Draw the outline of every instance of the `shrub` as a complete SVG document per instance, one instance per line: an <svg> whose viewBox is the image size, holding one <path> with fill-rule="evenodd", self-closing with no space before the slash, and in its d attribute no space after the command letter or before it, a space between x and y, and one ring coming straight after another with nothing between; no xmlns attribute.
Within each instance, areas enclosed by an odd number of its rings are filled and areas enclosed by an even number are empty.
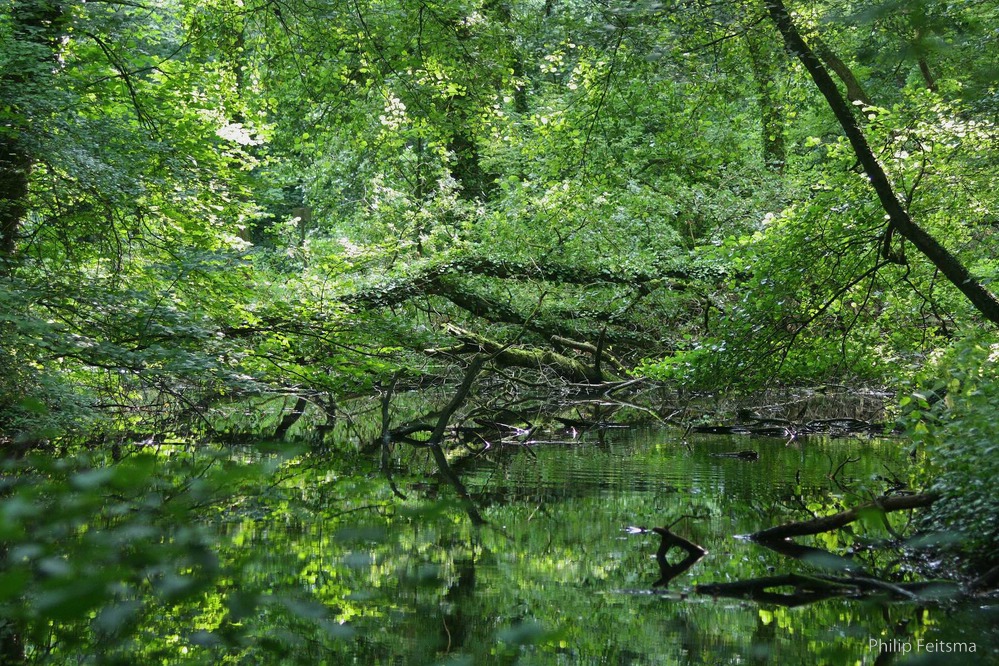
<svg viewBox="0 0 999 666"><path fill-rule="evenodd" d="M999 377L996 372L999 361L999 343L994 335L979 334L962 340L933 358L917 381L915 392L902 399L902 407L907 410L907 427L914 440L925 445L926 464L921 471L931 488L942 495L928 514L928 520L936 529L957 533L959 547L979 565L993 564L999 540Z"/></svg>

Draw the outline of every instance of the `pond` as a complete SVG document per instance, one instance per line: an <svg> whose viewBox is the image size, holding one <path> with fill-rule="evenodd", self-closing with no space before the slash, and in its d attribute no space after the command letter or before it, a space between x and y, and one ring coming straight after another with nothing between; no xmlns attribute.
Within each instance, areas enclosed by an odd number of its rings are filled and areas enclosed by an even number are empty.
<svg viewBox="0 0 999 666"><path fill-rule="evenodd" d="M314 579L315 598L339 605L345 633L338 657L355 663L684 664L804 663L859 664L889 663L893 652L922 663L961 663L955 658L988 659L997 655L996 606L968 608L950 604L834 599L793 608L695 594L694 585L816 569L741 537L759 529L863 503L885 489L887 480L905 476L909 451L900 440L859 438L811 438L789 444L781 439L701 436L682 441L677 432L655 429L602 430L579 437L490 450L461 460L461 476L489 525L477 530L449 498L452 490L412 471L428 463L426 451L405 449L397 461L398 491L408 498L375 519L363 512L327 531L320 511L293 525L244 525L239 537L266 549L276 529L290 531L299 574ZM831 533L800 541L852 556L869 573L904 576L911 562L899 547L867 547L889 536L880 525L859 525L851 533ZM666 526L709 551L707 556L664 588L652 588L660 574L655 558L659 537L633 528ZM751 447L760 454L756 460L720 456ZM291 576L286 557L275 557L276 570ZM975 654L943 654L947 650L975 650Z"/></svg>
<svg viewBox="0 0 999 666"><path fill-rule="evenodd" d="M488 525L475 528L451 487L440 479L427 447L398 445L391 458L392 484L371 453L286 451L278 457L160 448L157 455L133 454L113 472L71 469L58 497L41 482L7 499L0 524L14 568L0 575L0 603L26 627L21 637L29 663L338 664L786 664L988 663L999 658L998 606L928 599L906 601L836 598L797 606L709 596L694 586L815 570L818 563L795 560L743 538L753 531L862 504L906 476L912 448L899 439L810 437L790 442L778 438L694 435L683 438L679 429L641 428L554 431L527 442L466 451L452 462ZM894 580L918 579L920 560L894 542L879 519L798 541L850 557L859 571ZM638 528L665 527L709 551L698 563L660 587L656 534ZM912 534L907 512L890 514L892 528ZM722 456L749 448L759 455L754 459ZM55 464L42 476L56 479L66 465ZM35 580L35 587L11 583L17 575Z"/></svg>

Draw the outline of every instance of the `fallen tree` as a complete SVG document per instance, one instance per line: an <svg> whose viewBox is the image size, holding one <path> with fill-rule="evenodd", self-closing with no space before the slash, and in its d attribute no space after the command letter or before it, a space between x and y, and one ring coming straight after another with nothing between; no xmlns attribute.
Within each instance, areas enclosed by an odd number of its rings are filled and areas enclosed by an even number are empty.
<svg viewBox="0 0 999 666"><path fill-rule="evenodd" d="M578 337L600 337L606 346L619 345L625 348L646 349L661 342L659 331L646 331L637 323L632 310L644 298L658 289L684 291L697 281L719 281L725 276L717 270L693 266L688 271L672 268L661 271L590 269L551 263L527 263L499 261L477 256L423 266L406 276L366 286L334 297L330 307L304 318L276 308L271 312L258 312L255 322L223 325L219 331L226 337L241 338L278 333L302 336L319 343L336 344L336 329L349 329L351 314L390 309L409 303L427 312L439 313L442 301L473 317L494 324L517 326L534 336L537 345L553 345L593 354L598 344ZM617 285L622 290L618 296L602 294L597 300L602 306L581 307L562 303L519 309L511 297L495 295L494 291L473 282L479 278L494 278L498 281L537 281L546 285L590 289ZM624 372L624 364L604 350L599 362L605 360L619 372Z"/></svg>
<svg viewBox="0 0 999 666"><path fill-rule="evenodd" d="M606 381L617 381L618 377L602 371L595 365L589 366L576 359L545 349L533 349L502 343L451 324L447 326L447 331L461 342L461 346L448 348L447 353L485 353L489 355L493 363L501 367L518 367L538 370L549 369L569 381L590 384L600 384ZM440 353L437 349L428 353Z"/></svg>
<svg viewBox="0 0 999 666"><path fill-rule="evenodd" d="M936 492L910 495L885 496L863 505L828 516L776 526L755 533L750 536L753 541L764 542L782 540L800 536L813 535L841 528L865 516L874 513L882 514L895 511L908 510L930 506L939 496Z"/></svg>
<svg viewBox="0 0 999 666"><path fill-rule="evenodd" d="M555 337L574 338L581 322L589 321L602 330L607 341L613 343L650 344L655 338L637 331L625 308L587 308L545 307L529 313L521 312L507 300L496 297L485 290L468 286L458 275L429 271L404 280L391 282L344 295L341 302L354 310L368 310L396 306L422 298L435 297L442 299L473 316L494 323L520 326L546 340ZM632 306L655 290L640 282L634 286L634 295L630 300Z"/></svg>
<svg viewBox="0 0 999 666"><path fill-rule="evenodd" d="M728 273L718 267L694 264L688 267L666 266L648 269L625 269L597 268L551 261L536 260L529 262L496 259L479 255L468 255L428 264L407 276L395 279L378 286L345 295L342 300L347 303L370 303L374 305L389 305L403 301L426 292L439 280L448 276L478 276L520 281L535 280L559 284L594 286L607 285L643 286L647 289L658 287L676 291L687 291L697 282L718 283L729 277Z"/></svg>

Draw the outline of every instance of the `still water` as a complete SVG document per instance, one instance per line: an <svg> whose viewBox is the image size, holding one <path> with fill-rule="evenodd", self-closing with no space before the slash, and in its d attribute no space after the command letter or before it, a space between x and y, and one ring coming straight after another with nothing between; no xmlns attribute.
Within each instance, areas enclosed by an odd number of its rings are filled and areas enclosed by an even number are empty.
<svg viewBox="0 0 999 666"><path fill-rule="evenodd" d="M321 644L300 640L301 655L320 663L397 664L776 664L999 663L996 605L837 599L791 607L697 594L694 585L817 570L744 539L742 535L788 521L823 515L871 500L908 475L909 446L901 440L860 438L811 438L789 444L781 439L705 436L682 439L676 431L657 429L615 429L582 435L555 432L545 441L495 448L456 460L455 467L489 525L473 528L450 487L436 480L427 450L403 446L395 451L393 493L378 470L370 470L363 481L340 460L335 469L313 461L288 483L278 502L250 521L245 515L229 528L232 542L275 551L255 574L270 582L277 594L306 582L312 599L332 610L333 626ZM918 581L912 560L878 521L849 530L799 540L851 558L871 575ZM707 549L707 556L664 588L656 588L658 536L635 529L669 525L679 535ZM907 514L892 514L893 528L913 533ZM759 452L757 461L717 455L748 449Z"/></svg>

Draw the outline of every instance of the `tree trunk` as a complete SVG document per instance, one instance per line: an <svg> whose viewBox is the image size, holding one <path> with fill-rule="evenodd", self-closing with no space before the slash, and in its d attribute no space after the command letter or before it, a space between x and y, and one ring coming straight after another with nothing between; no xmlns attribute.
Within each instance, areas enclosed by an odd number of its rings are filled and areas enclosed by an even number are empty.
<svg viewBox="0 0 999 666"><path fill-rule="evenodd" d="M8 30L14 44L10 48L14 54L0 80L0 99L15 100L43 93L48 87L45 79L58 60L56 56L62 34L63 8L60 2L15 2L11 11L12 23ZM30 174L34 160L20 136L31 128L30 109L26 109L23 103L13 102L5 114L5 125L0 128L0 271L9 270L9 263L15 255L19 230L27 210L26 204Z"/></svg>
<svg viewBox="0 0 999 666"><path fill-rule="evenodd" d="M275 430L273 437L278 440L283 439L292 426L299 420L304 413L308 403L305 397L298 396L295 404L291 412L285 414Z"/></svg>
<svg viewBox="0 0 999 666"><path fill-rule="evenodd" d="M751 32L747 32L746 37L750 62L757 89L757 102L760 114L762 151L766 168L778 174L783 173L786 162L786 150L784 130L784 112L779 96L779 85L776 77L779 54L769 46L767 40L759 38Z"/></svg>
<svg viewBox="0 0 999 666"><path fill-rule="evenodd" d="M851 70L819 37L811 38L817 54L828 68L834 71L846 87L847 98L852 102L860 102L867 106L871 106L871 100Z"/></svg>
<svg viewBox="0 0 999 666"><path fill-rule="evenodd" d="M800 60L831 108L842 127L869 179L889 219L889 226L911 242L961 292L984 317L995 324L999 324L999 300L971 275L965 266L933 237L915 223L898 197L886 173L873 152L849 105L842 98L836 85L815 54L804 41L793 22L782 0L767 0L766 5L773 21L782 35L786 47Z"/></svg>
<svg viewBox="0 0 999 666"><path fill-rule="evenodd" d="M923 57L918 58L918 66L921 74L929 90L936 91L937 87L935 80L929 68L928 61Z"/></svg>
<svg viewBox="0 0 999 666"><path fill-rule="evenodd" d="M27 152L23 150L16 139L12 137L1 137L0 142L0 261L12 259L15 253L18 231L26 211L26 199L28 192L28 180L33 162Z"/></svg>
<svg viewBox="0 0 999 666"><path fill-rule="evenodd" d="M810 520L785 524L759 531L749 537L755 541L764 542L802 536L813 535L837 529L855 521L866 513L873 512L888 512L926 507L932 504L939 496L934 493L882 497L873 502L831 515Z"/></svg>

